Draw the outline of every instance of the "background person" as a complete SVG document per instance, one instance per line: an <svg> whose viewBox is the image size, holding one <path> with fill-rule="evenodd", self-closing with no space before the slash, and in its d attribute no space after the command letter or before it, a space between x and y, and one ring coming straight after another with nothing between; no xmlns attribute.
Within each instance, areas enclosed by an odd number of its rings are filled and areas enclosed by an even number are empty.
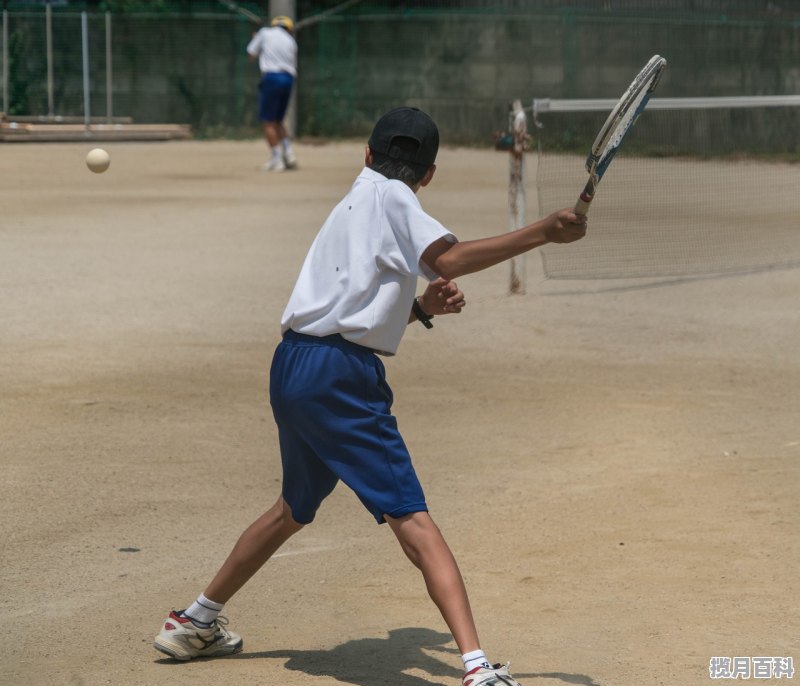
<svg viewBox="0 0 800 686"><path fill-rule="evenodd" d="M284 16L277 16L272 19L270 27L263 27L254 34L246 49L251 61L257 60L261 74L259 85L259 118L263 125L263 132L268 145L271 150L271 158L262 168L268 171L279 172L295 167L297 162L292 147L291 140L283 123L297 73L297 44L293 34L294 24L291 18Z"/></svg>

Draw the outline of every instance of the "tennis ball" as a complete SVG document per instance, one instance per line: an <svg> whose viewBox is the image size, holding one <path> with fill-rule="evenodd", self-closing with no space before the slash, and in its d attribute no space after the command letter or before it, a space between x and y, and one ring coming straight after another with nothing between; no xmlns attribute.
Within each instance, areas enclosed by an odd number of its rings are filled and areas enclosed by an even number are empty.
<svg viewBox="0 0 800 686"><path fill-rule="evenodd" d="M94 148L87 153L86 162L87 166L93 173L103 173L110 167L110 156L106 150L99 148Z"/></svg>

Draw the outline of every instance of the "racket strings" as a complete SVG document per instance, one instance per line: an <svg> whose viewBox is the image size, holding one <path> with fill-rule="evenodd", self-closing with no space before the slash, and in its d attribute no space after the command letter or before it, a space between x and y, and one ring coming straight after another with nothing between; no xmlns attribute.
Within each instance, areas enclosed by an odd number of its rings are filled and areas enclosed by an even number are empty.
<svg viewBox="0 0 800 686"><path fill-rule="evenodd" d="M635 122L643 108L649 95L646 83L630 104L618 122L600 155L600 163L613 151L617 149L628 132Z"/></svg>

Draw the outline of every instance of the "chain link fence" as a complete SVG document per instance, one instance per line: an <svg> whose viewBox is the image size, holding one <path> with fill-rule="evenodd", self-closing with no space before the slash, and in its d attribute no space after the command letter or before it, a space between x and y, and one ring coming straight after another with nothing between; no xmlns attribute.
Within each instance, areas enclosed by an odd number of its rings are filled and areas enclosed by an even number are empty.
<svg viewBox="0 0 800 686"><path fill-rule="evenodd" d="M666 56L671 64L658 94L669 97L786 94L800 93L800 12L795 1L727 0L604 0L584 9L588 3L521 0L360 2L298 32L299 70L296 99L296 135L307 137L364 136L379 113L398 104L413 104L428 110L440 124L449 143L489 143L493 131L506 126L509 104L516 99L617 97L620 87L653 52ZM189 123L199 137L257 135L257 70L244 53L255 24L218 3L154 2L159 11L142 11L143 1L124 11L114 11L115 3L51 3L50 32L44 4L11 2L3 12L2 53L2 108L8 116L85 116L81 11L87 11L88 81L92 117L129 117L138 123ZM334 5L297 1L298 15ZM264 14L260 3L240 3L256 13Z"/></svg>

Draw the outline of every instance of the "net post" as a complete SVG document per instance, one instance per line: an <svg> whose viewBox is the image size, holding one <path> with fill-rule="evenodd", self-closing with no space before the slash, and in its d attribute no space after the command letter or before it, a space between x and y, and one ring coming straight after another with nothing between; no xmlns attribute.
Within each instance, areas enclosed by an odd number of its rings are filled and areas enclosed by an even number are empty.
<svg viewBox="0 0 800 686"><path fill-rule="evenodd" d="M509 190L508 194L509 216L509 231L514 231L525 226L526 197L525 192L525 150L528 138L527 127L527 117L520 100L515 100L512 105L509 116L509 127L512 134L513 143L509 151ZM509 293L514 294L524 294L526 291L525 254L510 258L510 276Z"/></svg>

